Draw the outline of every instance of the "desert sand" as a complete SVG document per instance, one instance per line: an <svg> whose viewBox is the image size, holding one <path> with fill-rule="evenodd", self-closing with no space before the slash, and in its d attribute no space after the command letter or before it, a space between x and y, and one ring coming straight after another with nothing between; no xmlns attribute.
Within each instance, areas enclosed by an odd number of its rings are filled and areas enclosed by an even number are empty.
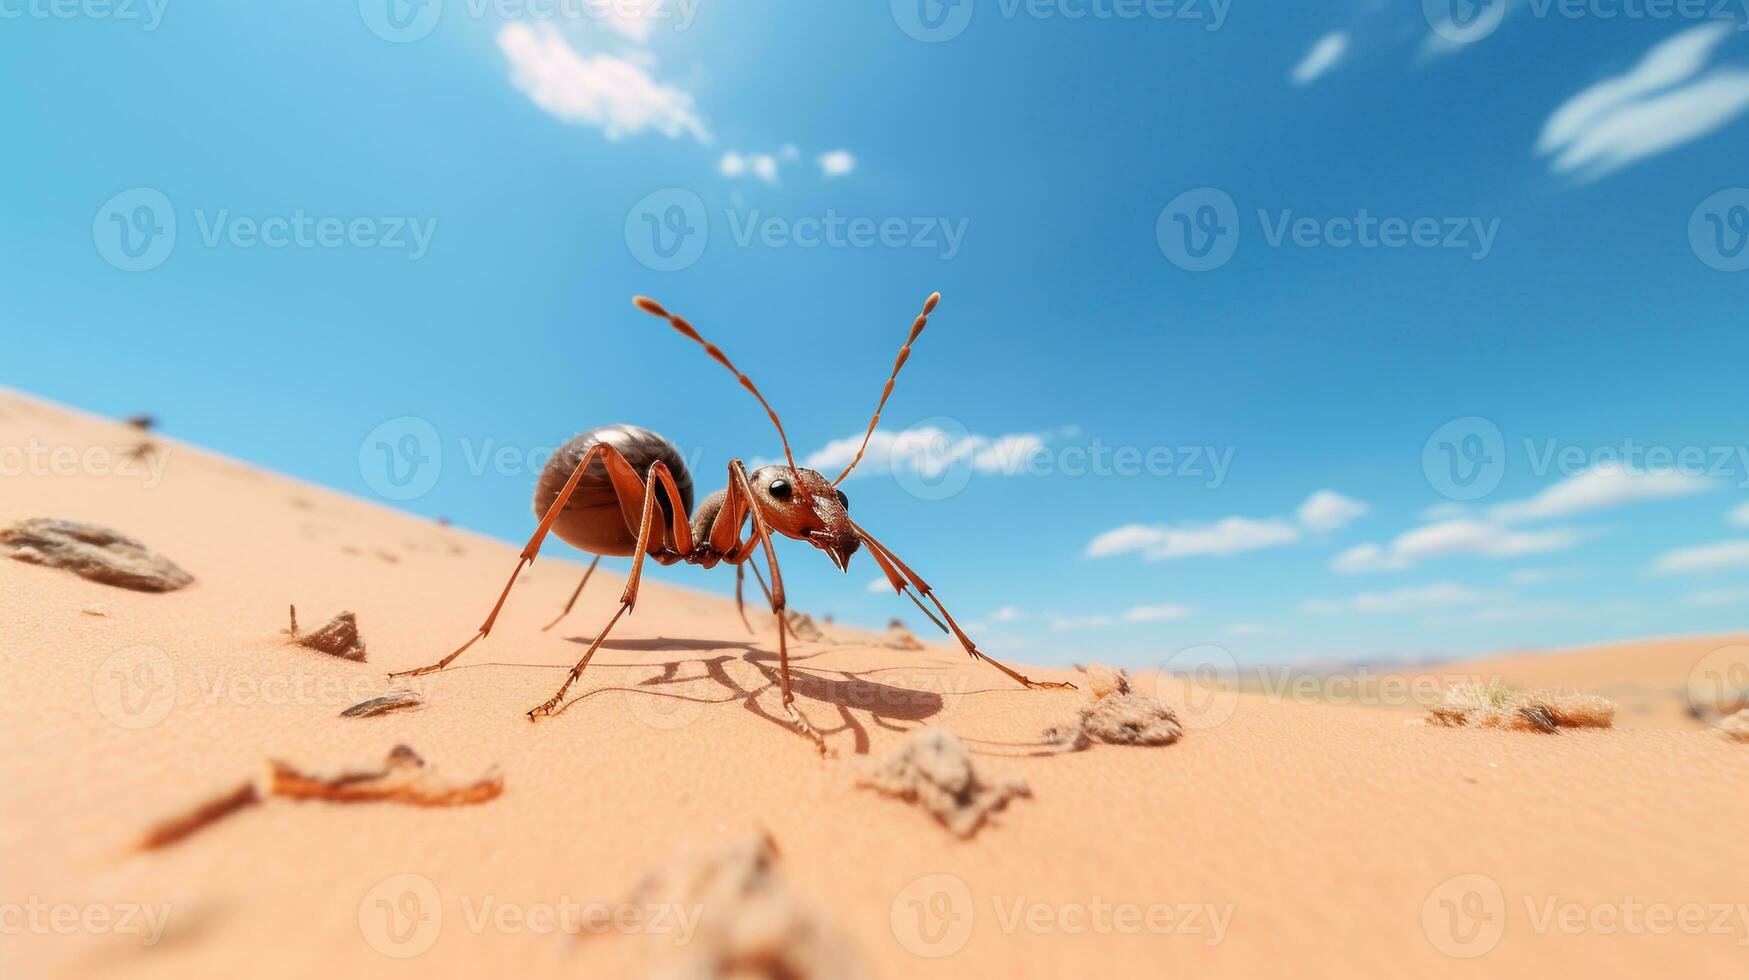
<svg viewBox="0 0 1749 980"><path fill-rule="evenodd" d="M623 580L604 568L561 628L543 634L580 574L575 563L543 556L525 575L493 634L446 673L393 683L385 675L431 662L471 635L514 562L517 549L153 436L159 469L37 468L0 477L0 527L42 516L97 523L138 539L195 576L192 586L161 594L128 591L27 562L0 560L0 717L8 748L0 790L0 976L709 976L713 945L784 950L825 976L1740 976L1749 953L1749 750L1666 705L1642 713L1630 691L1675 691L1705 653L1743 638L1703 638L1465 665L1519 683L1585 687L1623 700L1617 727L1555 734L1423 727L1417 709L1218 692L1146 674L1134 681L1177 710L1186 731L1172 745L1064 750L1041 735L1074 719L1086 692L1023 690L929 634L922 652L891 649L883 636L827 625L822 641L793 644L798 707L826 737L828 758L778 720L774 635L767 615L749 636L728 600L652 582L557 716L532 724L522 712L546 699L611 610ZM435 786L497 786L451 805L271 795L160 848L138 848L148 829L248 785L271 759L307 774L378 768L398 744L423 757ZM957 735L985 779L1028 787L967 838L910 804L857 785L858 776L927 725ZM0 446L128 449L141 432L18 394L0 391ZM293 644L285 632L291 603L308 631L343 610L355 613L368 652L361 663ZM423 703L370 717L340 717L353 704L411 689ZM716 858L728 879L689 888L686 869ZM1100 660L1097 644L1069 637L1063 660ZM1073 679L1073 671L1035 669L1034 678Z"/></svg>

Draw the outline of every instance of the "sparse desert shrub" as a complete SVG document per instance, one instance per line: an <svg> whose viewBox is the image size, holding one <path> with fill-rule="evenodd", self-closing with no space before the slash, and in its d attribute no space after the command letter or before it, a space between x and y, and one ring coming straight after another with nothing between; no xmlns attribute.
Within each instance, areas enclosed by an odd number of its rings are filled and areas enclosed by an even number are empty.
<svg viewBox="0 0 1749 980"><path fill-rule="evenodd" d="M1487 683L1464 682L1452 685L1446 691L1441 703L1429 709L1430 721L1448 727L1500 728L1551 733L1561 728L1606 728L1612 725L1616 709L1614 702L1600 696L1576 692L1549 690L1515 691L1496 681Z"/></svg>

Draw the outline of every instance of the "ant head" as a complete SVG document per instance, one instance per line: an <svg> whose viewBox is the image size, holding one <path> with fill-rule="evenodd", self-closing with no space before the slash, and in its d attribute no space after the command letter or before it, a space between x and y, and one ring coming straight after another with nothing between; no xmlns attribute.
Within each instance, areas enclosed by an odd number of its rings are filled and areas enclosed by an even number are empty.
<svg viewBox="0 0 1749 980"><path fill-rule="evenodd" d="M820 473L810 469L771 464L755 471L748 476L761 511L772 530L792 538L809 542L827 553L841 570L847 571L849 560L859 546L860 540L848 515L848 497Z"/></svg>

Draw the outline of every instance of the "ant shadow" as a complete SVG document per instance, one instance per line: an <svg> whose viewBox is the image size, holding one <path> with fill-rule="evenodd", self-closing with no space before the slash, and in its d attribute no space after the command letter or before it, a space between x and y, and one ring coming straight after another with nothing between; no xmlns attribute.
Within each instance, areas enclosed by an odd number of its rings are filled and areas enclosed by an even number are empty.
<svg viewBox="0 0 1749 980"><path fill-rule="evenodd" d="M629 684L594 687L564 702L553 712L555 716L590 698L608 692L622 692L710 705L740 703L745 711L788 733L796 732L786 715L768 710L760 698L781 689L778 656L749 641L662 638L606 640L601 649L679 654L689 649L710 650L735 649L741 651L702 658L639 662L592 663L589 670L654 668L655 674ZM896 733L916 729L945 710L947 697L966 697L1003 691L996 687L971 690L919 690L874 680L874 675L902 671L914 676L934 672L951 677L946 668L926 666L886 666L857 670L810 667L808 662L840 649L873 649L865 644L839 644L789 655L791 688L797 698L829 706L837 714L830 726L810 717L810 723L823 738L848 732L854 740L853 754L866 756L870 747L869 729L858 714L866 714L868 723ZM722 689L723 697L703 697L671 689L706 679ZM749 685L729 673L731 662L750 666L761 680ZM571 641L586 646L588 641L572 637ZM1031 748L1044 749L1048 743L1040 743Z"/></svg>

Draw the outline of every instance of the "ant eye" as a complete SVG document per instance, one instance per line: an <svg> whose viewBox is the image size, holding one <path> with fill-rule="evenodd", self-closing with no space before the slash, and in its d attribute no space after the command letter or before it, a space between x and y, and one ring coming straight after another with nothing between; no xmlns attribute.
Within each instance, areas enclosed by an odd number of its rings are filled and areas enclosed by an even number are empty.
<svg viewBox="0 0 1749 980"><path fill-rule="evenodd" d="M790 498L792 491L789 482L781 478L773 480L768 487L768 492L775 498L781 500L785 500Z"/></svg>
<svg viewBox="0 0 1749 980"><path fill-rule="evenodd" d="M837 498L842 507L848 510L849 504L847 495L841 490L837 490L836 493Z"/></svg>

